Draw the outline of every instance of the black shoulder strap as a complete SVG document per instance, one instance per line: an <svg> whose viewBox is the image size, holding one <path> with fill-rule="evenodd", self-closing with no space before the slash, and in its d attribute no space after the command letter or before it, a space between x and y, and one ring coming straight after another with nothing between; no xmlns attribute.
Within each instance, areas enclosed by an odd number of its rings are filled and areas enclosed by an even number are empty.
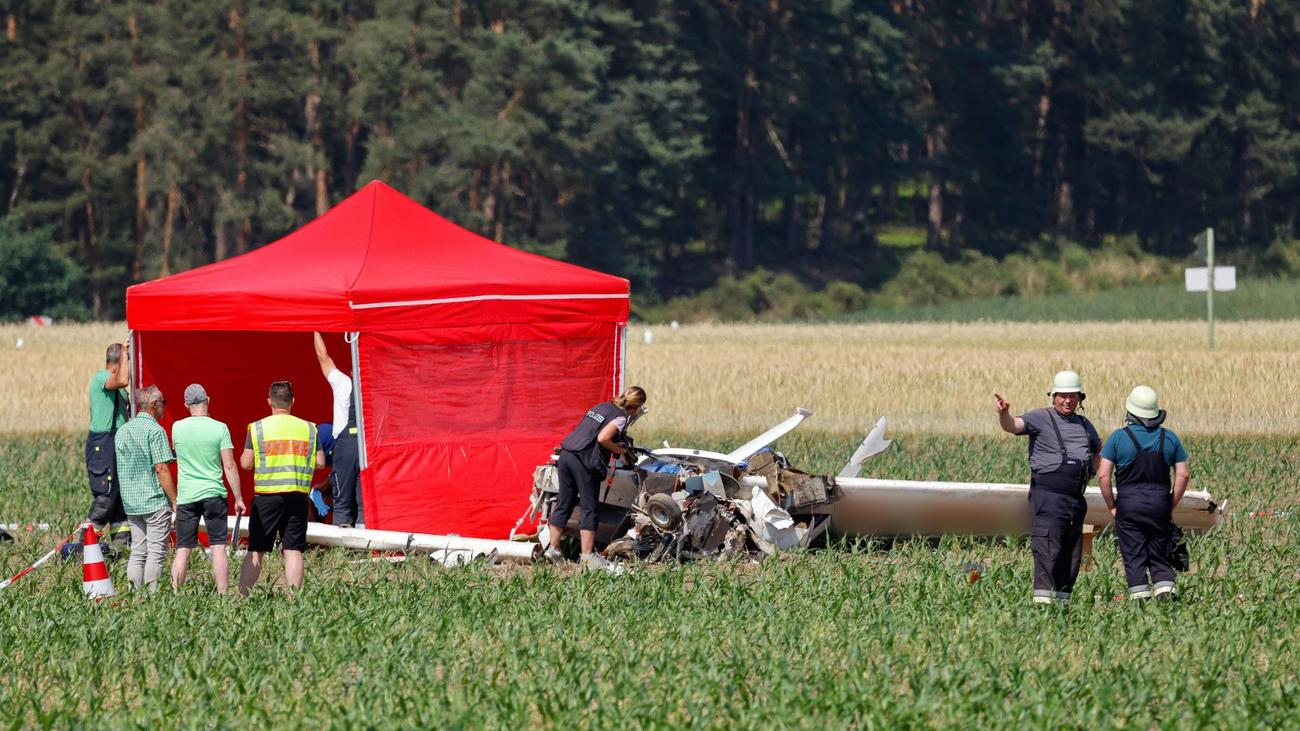
<svg viewBox="0 0 1300 731"><path fill-rule="evenodd" d="M1165 430L1161 427L1159 435L1158 453L1163 461L1168 465L1168 460L1165 455Z"/></svg>
<svg viewBox="0 0 1300 731"><path fill-rule="evenodd" d="M1057 421L1058 416L1055 409L1047 409L1049 416L1049 420L1053 428L1057 440L1060 453L1063 457L1068 457L1067 449L1064 443Z"/></svg>
<svg viewBox="0 0 1300 731"><path fill-rule="evenodd" d="M1137 453L1141 453L1143 451L1135 436L1132 432L1131 427L1127 426L1120 431L1126 434L1132 443Z"/></svg>

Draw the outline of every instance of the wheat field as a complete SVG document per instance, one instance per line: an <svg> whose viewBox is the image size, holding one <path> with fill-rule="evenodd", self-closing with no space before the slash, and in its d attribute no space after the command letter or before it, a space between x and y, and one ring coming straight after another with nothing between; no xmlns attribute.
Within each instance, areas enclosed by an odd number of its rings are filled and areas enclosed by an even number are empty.
<svg viewBox="0 0 1300 731"><path fill-rule="evenodd" d="M1294 434L1300 431L1300 417L1293 405L1300 388L1300 321L1223 322L1217 326L1215 352L1207 352L1203 322L1029 323L734 324L632 327L629 335L628 380L649 390L651 411L641 428L707 434L759 431L803 406L816 412L807 425L825 433L864 434L879 416L887 416L893 432L946 434L993 434L997 428L991 405L994 391L1008 398L1016 412L1048 404L1047 392L1053 372L1069 367L1081 372L1088 395L1085 412L1101 427L1119 424L1123 416L1123 400L1132 386L1142 382L1158 390L1171 427L1185 434ZM86 386L108 343L126 337L123 322L36 328L23 325L0 326L0 376L9 386L9 398L0 399L0 433L84 430L87 417Z"/></svg>

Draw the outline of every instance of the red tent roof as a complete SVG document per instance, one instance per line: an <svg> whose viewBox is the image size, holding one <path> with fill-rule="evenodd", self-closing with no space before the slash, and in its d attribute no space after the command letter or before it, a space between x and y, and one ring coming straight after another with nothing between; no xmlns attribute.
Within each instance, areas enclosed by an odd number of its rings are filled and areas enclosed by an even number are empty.
<svg viewBox="0 0 1300 731"><path fill-rule="evenodd" d="M277 330L370 331L421 326L571 320L620 322L628 319L628 280L503 246L457 226L381 182L373 181L320 217L278 241L238 257L131 287L127 289L127 321L134 330Z"/></svg>

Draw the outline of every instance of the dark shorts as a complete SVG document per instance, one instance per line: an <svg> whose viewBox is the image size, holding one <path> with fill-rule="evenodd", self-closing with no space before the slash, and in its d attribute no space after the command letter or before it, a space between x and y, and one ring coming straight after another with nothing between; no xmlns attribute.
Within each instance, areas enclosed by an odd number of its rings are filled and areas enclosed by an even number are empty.
<svg viewBox="0 0 1300 731"><path fill-rule="evenodd" d="M209 539L209 545L225 545L228 539L227 518L228 505L225 497L212 496L192 503L178 504L176 515L176 548L193 548L198 546L198 529L200 516L204 521Z"/></svg>
<svg viewBox="0 0 1300 731"><path fill-rule="evenodd" d="M258 553L271 551L278 535L283 550L305 551L309 498L306 493L296 492L282 493L256 494L253 501L250 519L249 550Z"/></svg>

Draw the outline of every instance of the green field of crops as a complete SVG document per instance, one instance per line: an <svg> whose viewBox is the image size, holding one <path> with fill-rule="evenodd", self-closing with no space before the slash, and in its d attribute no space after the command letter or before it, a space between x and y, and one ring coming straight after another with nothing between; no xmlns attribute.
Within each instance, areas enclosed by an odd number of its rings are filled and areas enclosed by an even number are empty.
<svg viewBox="0 0 1300 731"><path fill-rule="evenodd" d="M1204 293L1188 293L1180 284L1140 288L1035 296L1012 296L975 298L926 306L891 308L873 308L846 316L845 320L892 322L973 322L982 320L1024 322L1064 322L1136 320L1172 321L1177 320L1204 320L1206 316L1206 297ZM1295 318L1300 311L1300 282L1289 280L1246 280L1239 281L1237 291L1215 293L1215 317L1222 320L1282 320Z"/></svg>
<svg viewBox="0 0 1300 731"><path fill-rule="evenodd" d="M1299 447L1294 438L1188 438L1195 484L1228 501L1231 515L1219 531L1192 540L1193 570L1180 578L1181 602L1170 607L1114 601L1125 590L1113 539L1098 537L1095 567L1085 572L1068 609L1030 605L1030 555L1023 539L869 542L753 563L660 566L619 577L552 569L362 562L360 553L309 551L306 588L291 598L265 584L248 600L214 597L206 566L195 559L185 590L92 605L81 596L79 563L48 565L0 595L0 650L7 665L0 679L0 727L208 727L568 728L654 728L1163 727L1280 728L1300 726L1300 526L1295 515L1249 517L1258 509L1294 511ZM0 440L0 517L5 521L49 520L66 532L86 508L79 437L54 435ZM896 478L1023 480L1023 442L1011 438L904 436L869 464L871 474ZM796 465L834 471L853 445L851 438L800 430L779 444ZM51 547L57 535L28 533L0 547L0 564L6 577ZM641 443L693 441L683 434L646 434ZM960 568L973 560L987 566L973 585ZM111 567L119 592L125 588L124 565Z"/></svg>

